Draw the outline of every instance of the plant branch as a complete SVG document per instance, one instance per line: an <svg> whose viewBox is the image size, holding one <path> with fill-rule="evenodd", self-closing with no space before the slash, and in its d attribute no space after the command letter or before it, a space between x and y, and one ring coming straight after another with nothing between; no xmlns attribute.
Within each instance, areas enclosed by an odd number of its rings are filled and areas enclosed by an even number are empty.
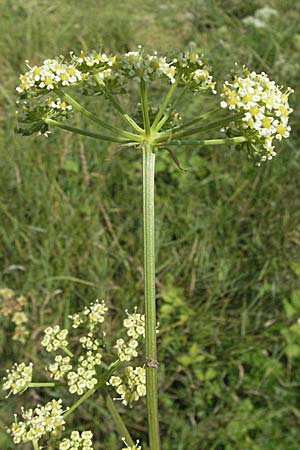
<svg viewBox="0 0 300 450"><path fill-rule="evenodd" d="M205 132L212 129L219 128L232 122L243 117L244 115L242 112L241 114L237 114L228 118L219 120L211 123L204 127L200 127L192 128L181 133L174 133L173 138L179 138L187 136L194 134Z"/></svg>
<svg viewBox="0 0 300 450"><path fill-rule="evenodd" d="M171 99L178 84L179 80L179 78L173 83L172 83L166 96L164 101L161 106L157 114L151 127L154 130L156 130L156 128L167 107Z"/></svg>
<svg viewBox="0 0 300 450"><path fill-rule="evenodd" d="M94 394L98 387L98 383L97 385L90 389L77 400L63 415L64 420L65 419L76 409L86 400L92 395Z"/></svg>
<svg viewBox="0 0 300 450"><path fill-rule="evenodd" d="M203 140L173 140L168 143L169 147L171 145L195 145L206 146L211 145L216 146L214 145L233 144L237 144L249 141L246 137L242 136L236 136L238 137L226 138L215 139Z"/></svg>
<svg viewBox="0 0 300 450"><path fill-rule="evenodd" d="M99 74L95 74L94 77L99 86L103 89L108 99L125 122L132 128L139 133L142 134L144 130L124 111L122 107L111 93L109 89L104 82L99 76Z"/></svg>
<svg viewBox="0 0 300 450"><path fill-rule="evenodd" d="M134 442L128 430L117 409L109 393L106 393L105 397L106 403L106 405L115 423L121 438L125 438L127 445L132 446L134 446Z"/></svg>
<svg viewBox="0 0 300 450"><path fill-rule="evenodd" d="M58 384L54 382L33 382L28 385L29 388L44 387L53 387L58 386Z"/></svg>
<svg viewBox="0 0 300 450"><path fill-rule="evenodd" d="M168 129L161 133L161 136L165 135L163 134L168 134L183 130L184 129L191 126L200 121L206 120L206 119L222 110L222 108L218 107L212 110L198 116L196 118L186 122L181 125L177 126L176 126L173 128Z"/></svg>
<svg viewBox="0 0 300 450"><path fill-rule="evenodd" d="M66 125L62 123L55 120L49 118L45 118L44 121L49 125L57 127L67 131L71 131L71 132L83 135L97 139L113 142L120 143L133 143L130 140L116 137L99 134L91 131L81 129L68 125Z"/></svg>
<svg viewBox="0 0 300 450"><path fill-rule="evenodd" d="M184 87L181 92L170 107L168 111L162 118L157 125L155 129L158 132L169 119L172 113L178 104L182 99L187 91L188 87L188 82Z"/></svg>
<svg viewBox="0 0 300 450"><path fill-rule="evenodd" d="M141 139L139 135L134 134L113 126L99 119L96 115L92 113L75 100L75 99L65 92L61 90L58 92L65 101L69 104L75 109L80 112L86 117L90 119L90 120L104 128L109 129L109 130L132 140L136 140L138 143Z"/></svg>

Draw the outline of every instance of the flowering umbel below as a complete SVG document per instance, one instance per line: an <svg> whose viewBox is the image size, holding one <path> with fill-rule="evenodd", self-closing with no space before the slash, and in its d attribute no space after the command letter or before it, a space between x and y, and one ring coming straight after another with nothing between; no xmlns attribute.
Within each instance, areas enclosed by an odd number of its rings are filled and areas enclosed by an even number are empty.
<svg viewBox="0 0 300 450"><path fill-rule="evenodd" d="M146 395L145 368L128 364L139 356L139 347L145 336L145 316L137 312L137 307L132 314L126 310L126 317L123 322L124 330L124 338L118 338L117 342L123 341L122 352L115 344L116 356L112 362L107 364L103 363L106 334L102 328L105 322L105 315L108 309L104 302L96 300L77 313L70 316L73 330L79 333L76 340L77 344L74 354L68 338L69 330L58 325L46 328L41 342L46 351L54 355L54 359L46 366L46 370L53 382L47 382L37 383L32 381L33 364L17 363L9 370L3 380L3 389L13 394L20 394L30 387L55 387L62 386L67 388L70 394L78 396L91 395L97 388L108 389L114 388L125 406L129 405ZM39 441L61 439L61 435L65 428L65 419L69 415L68 408L63 409L61 399L54 399L43 406L39 405L33 409L26 410L22 409L21 420L15 420L8 430L16 444L24 443L30 441ZM75 449L92 450L92 433L88 431L79 432L74 430L69 437L61 440L58 445L59 450Z"/></svg>

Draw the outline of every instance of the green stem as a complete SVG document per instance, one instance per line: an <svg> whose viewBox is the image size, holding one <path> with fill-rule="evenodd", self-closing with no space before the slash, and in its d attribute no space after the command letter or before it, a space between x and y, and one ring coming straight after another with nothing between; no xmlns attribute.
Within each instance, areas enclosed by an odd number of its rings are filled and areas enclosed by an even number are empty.
<svg viewBox="0 0 300 450"><path fill-rule="evenodd" d="M38 440L34 439L32 442L34 450L39 450L39 447Z"/></svg>
<svg viewBox="0 0 300 450"><path fill-rule="evenodd" d="M179 80L179 77L170 87L165 99L160 108L151 127L154 130L156 130L156 126L157 126L167 107L171 99L178 84Z"/></svg>
<svg viewBox="0 0 300 450"><path fill-rule="evenodd" d="M53 382L33 382L28 385L29 388L44 387L53 387L57 386L57 383Z"/></svg>
<svg viewBox="0 0 300 450"><path fill-rule="evenodd" d="M99 77L99 74L95 74L94 77L99 86L103 89L108 99L122 118L124 121L136 131L141 134L142 134L144 130L126 113L118 102L115 98L111 93L109 89L105 84L103 80Z"/></svg>
<svg viewBox="0 0 300 450"><path fill-rule="evenodd" d="M173 145L197 145L204 146L211 145L216 146L214 145L231 144L237 144L245 142L249 139L243 136L238 136L236 137L219 139L199 140L173 140L168 143L168 146Z"/></svg>
<svg viewBox="0 0 300 450"><path fill-rule="evenodd" d="M77 400L63 415L64 420L65 419L76 409L86 400L92 395L94 394L98 387L98 383L97 385L90 389Z"/></svg>
<svg viewBox="0 0 300 450"><path fill-rule="evenodd" d="M109 394L107 393L105 397L107 407L115 423L121 438L124 438L128 446L134 446L134 442L131 436L116 407L114 402Z"/></svg>
<svg viewBox="0 0 300 450"><path fill-rule="evenodd" d="M68 356L72 358L74 355L67 347L61 347L61 348Z"/></svg>
<svg viewBox="0 0 300 450"><path fill-rule="evenodd" d="M185 131L181 133L175 133L172 137L176 139L194 134L205 132L212 129L219 128L230 123L230 122L234 122L235 120L239 119L245 115L243 114L237 114L226 119L222 119L211 123L204 127L200 127L192 128L189 130Z"/></svg>
<svg viewBox="0 0 300 450"><path fill-rule="evenodd" d="M160 444L158 414L157 383L157 369L158 365L157 358L156 329L156 310L155 287L155 251L154 212L154 183L155 161L155 154L150 144L146 141L143 146L143 212L144 234L144 273L145 295L145 340L146 374L147 406L150 450L160 450Z"/></svg>
<svg viewBox="0 0 300 450"><path fill-rule="evenodd" d="M128 143L132 142L127 139L119 138L111 136L103 135L93 132L81 129L68 125L62 123L55 120L49 118L45 118L45 123L60 128L64 130L83 135L97 139L113 142L122 143Z"/></svg>
<svg viewBox="0 0 300 450"><path fill-rule="evenodd" d="M156 127L155 131L159 131L163 126L169 119L171 115L172 111L173 112L177 105L182 99L187 91L188 87L188 82L184 87L181 92L175 100L169 109L169 110L162 118Z"/></svg>
<svg viewBox="0 0 300 450"><path fill-rule="evenodd" d="M140 87L141 102L142 108L142 112L144 125L146 137L150 135L150 121L148 108L148 104L147 87L145 81L141 78Z"/></svg>
<svg viewBox="0 0 300 450"><path fill-rule="evenodd" d="M72 106L72 107L97 124L109 130L127 138L132 140L136 140L138 143L141 139L141 137L132 133L128 132L117 127L115 127L101 120L94 114L89 111L85 108L72 97L68 94L63 91L58 91L58 92L66 102Z"/></svg>

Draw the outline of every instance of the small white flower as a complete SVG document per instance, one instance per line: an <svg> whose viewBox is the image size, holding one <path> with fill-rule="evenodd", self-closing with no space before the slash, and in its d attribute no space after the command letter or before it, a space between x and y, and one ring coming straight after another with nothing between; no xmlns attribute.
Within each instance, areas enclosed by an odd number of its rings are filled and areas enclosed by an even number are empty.
<svg viewBox="0 0 300 450"><path fill-rule="evenodd" d="M49 327L44 330L44 335L45 333L43 340L41 341L41 345L45 347L48 352L55 351L59 349L60 348L67 347L68 343L67 339L68 331L67 329L60 329L60 325L57 325L53 327Z"/></svg>
<svg viewBox="0 0 300 450"><path fill-rule="evenodd" d="M34 410L30 409L26 411L22 410L22 421L15 421L7 431L12 435L14 443L18 444L27 442L35 439L39 439L46 434L55 432L58 430L63 431L65 422L63 418L62 400L53 400L49 402L44 406L38 405Z"/></svg>
<svg viewBox="0 0 300 450"><path fill-rule="evenodd" d="M89 328L91 332L94 330L95 326L104 322L104 318L105 314L108 310L103 300L100 304L99 300L97 300L86 307L82 312L74 314L69 316L73 322L72 327L76 328L85 323Z"/></svg>
<svg viewBox="0 0 300 450"><path fill-rule="evenodd" d="M114 387L121 400L124 405L132 406L133 402L146 395L146 370L142 367L133 367L129 366L124 369L124 373L119 376L112 376L106 384Z"/></svg>
<svg viewBox="0 0 300 450"><path fill-rule="evenodd" d="M66 438L61 442L59 446L59 450L71 450L75 449L82 450L93 450L93 445L92 441L93 435L91 431L83 431L81 434L77 431L72 431L70 438Z"/></svg>
<svg viewBox="0 0 300 450"><path fill-rule="evenodd" d="M32 367L33 367L32 363L26 366L24 362L19 364L15 363L11 370L7 370L7 375L3 379L4 383L3 386L3 390L8 390L14 394L20 393L27 389L29 385L32 381Z"/></svg>
<svg viewBox="0 0 300 450"><path fill-rule="evenodd" d="M88 390L93 388L98 382L96 370L96 366L101 365L101 354L99 353L94 354L89 350L86 355L78 357L78 366L76 371L73 370L68 373L67 378L68 385L70 393L75 394L81 395Z"/></svg>
<svg viewBox="0 0 300 450"><path fill-rule="evenodd" d="M59 380L63 378L66 374L72 370L72 366L69 361L71 361L69 356L64 357L60 355L56 355L58 356L55 356L55 362L51 364L48 366L48 370L50 373L51 378L55 380Z"/></svg>

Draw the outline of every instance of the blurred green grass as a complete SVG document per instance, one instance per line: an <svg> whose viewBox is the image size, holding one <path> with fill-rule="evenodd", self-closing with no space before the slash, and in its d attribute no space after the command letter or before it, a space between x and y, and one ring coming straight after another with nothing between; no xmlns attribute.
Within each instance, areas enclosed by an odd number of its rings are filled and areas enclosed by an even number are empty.
<svg viewBox="0 0 300 450"><path fill-rule="evenodd" d="M274 0L267 3L279 13L267 29L247 28L241 20L267 4L262 1L243 2L239 0L168 2L129 0L125 2L90 0L61 2L0 0L0 99L0 136L1 284L31 296L30 316L34 339L38 341L42 327L53 322L67 322L68 311L99 297L120 313L126 308L141 302L143 296L141 210L141 178L140 155L132 152L118 154L117 147L56 132L46 139L40 137L22 138L13 133L15 121L14 92L19 73L25 70L24 60L39 64L44 58L75 50L103 47L113 52L133 51L138 44L163 52L195 42L211 60L217 79L223 79L235 62L266 72L280 83L297 88L299 84L300 2ZM297 90L292 99L294 109L292 138L280 145L279 157L259 169L252 166L244 155L228 149L179 149L178 158L190 170L180 174L165 154L158 157L156 183L157 201L157 285L162 327L160 342L161 356L161 417L164 449L185 450L299 450L299 359L288 360L280 330L289 323L282 308L282 300L299 287L299 278L290 267L299 261L300 228L299 171L299 96ZM86 425L95 431L98 449L119 449L117 436L100 400L90 402L73 424ZM39 359L38 346L7 345L8 334L2 334L1 341L1 371L25 355ZM136 411L129 411L129 426L136 437L144 437L145 427L142 403ZM182 106L182 113L190 117L208 107L206 99L192 97ZM0 419L4 427L21 399L1 400ZM3 430L0 435L0 449L14 448ZM205 358L200 363L189 353L191 348ZM103 116L116 120L104 104ZM35 402L42 396L39 392L26 397Z"/></svg>

